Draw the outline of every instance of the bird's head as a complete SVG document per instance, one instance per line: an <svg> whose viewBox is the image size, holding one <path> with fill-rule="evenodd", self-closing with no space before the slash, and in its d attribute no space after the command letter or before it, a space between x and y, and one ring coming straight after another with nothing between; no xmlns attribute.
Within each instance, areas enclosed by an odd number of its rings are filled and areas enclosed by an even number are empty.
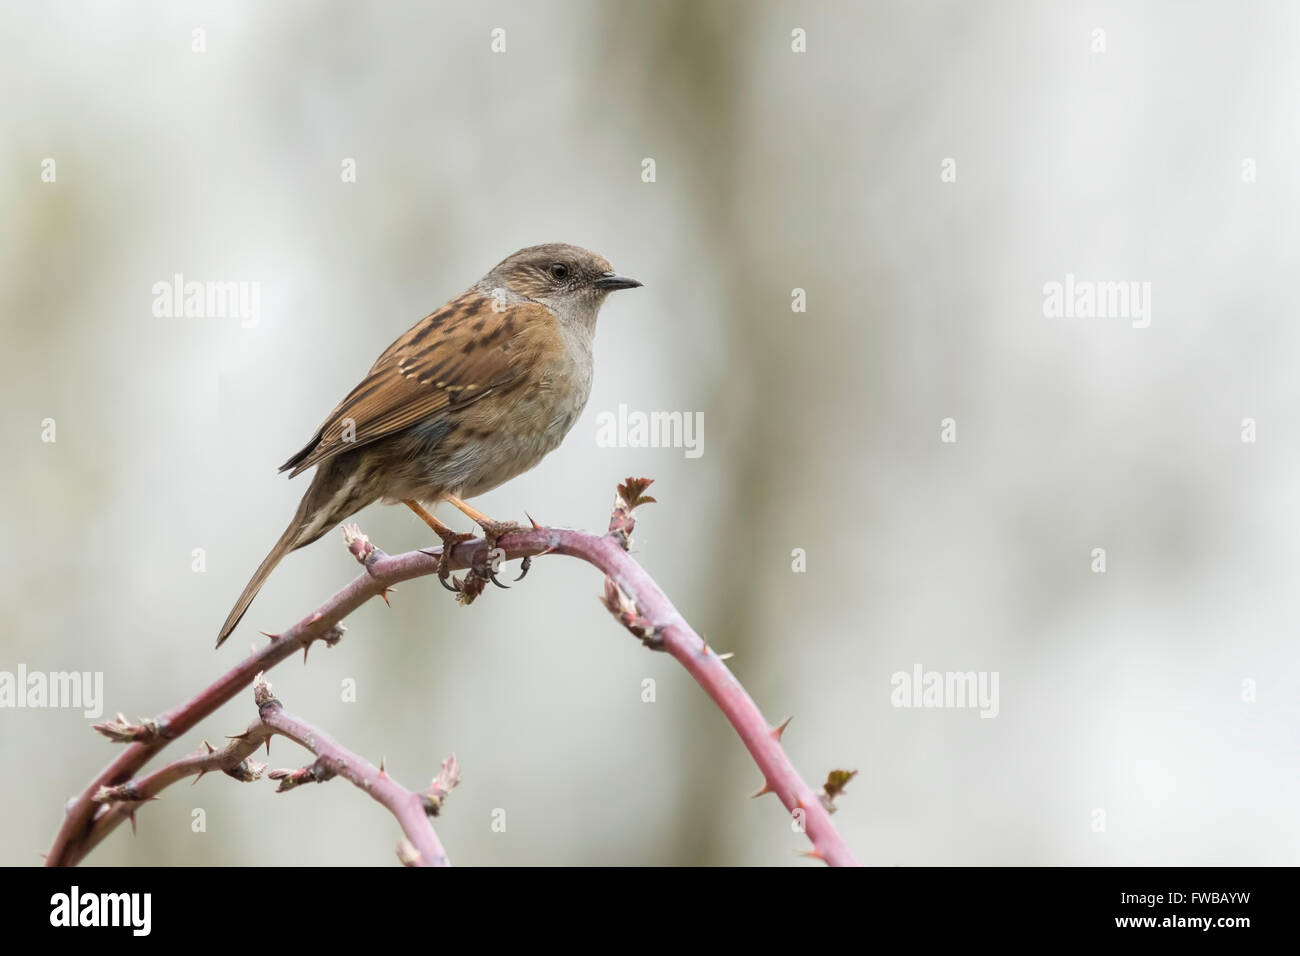
<svg viewBox="0 0 1300 956"><path fill-rule="evenodd" d="M591 320L610 291L639 287L643 284L637 280L618 274L604 257L585 249L568 244L554 243L525 248L506 258L485 276L480 286L490 291L499 288L522 298L542 303L562 318Z"/></svg>

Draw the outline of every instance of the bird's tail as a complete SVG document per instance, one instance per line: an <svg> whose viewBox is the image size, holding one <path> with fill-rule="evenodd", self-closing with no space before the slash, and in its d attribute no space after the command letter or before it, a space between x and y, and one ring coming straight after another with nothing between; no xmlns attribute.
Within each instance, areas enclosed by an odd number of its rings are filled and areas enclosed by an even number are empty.
<svg viewBox="0 0 1300 956"><path fill-rule="evenodd" d="M340 522L375 499L355 481L339 480L342 469L331 468L328 462L318 470L311 485L303 497L291 522L270 552L259 566L229 614L217 638L218 647L229 637L274 569L288 553L315 541Z"/></svg>
<svg viewBox="0 0 1300 956"><path fill-rule="evenodd" d="M295 523L289 526L273 548L259 566L226 619L216 641L216 646L220 647L236 627L271 573L284 557L298 546L297 539L300 528Z"/></svg>

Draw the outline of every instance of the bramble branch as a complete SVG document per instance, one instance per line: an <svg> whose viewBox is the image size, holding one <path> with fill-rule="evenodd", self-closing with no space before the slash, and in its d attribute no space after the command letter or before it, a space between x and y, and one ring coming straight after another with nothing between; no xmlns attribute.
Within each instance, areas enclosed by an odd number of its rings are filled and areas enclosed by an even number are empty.
<svg viewBox="0 0 1300 956"><path fill-rule="evenodd" d="M209 771L220 771L237 780L247 783L261 778L267 765L249 759L263 743L269 752L271 736L282 735L314 753L317 759L306 767L295 770L272 770L265 776L279 782L278 792L284 792L306 783L322 783L336 776L343 776L390 811L403 829L404 839L398 847L399 859L408 866L449 866L446 854L428 818L438 815L448 792L459 782L459 771L454 755L445 762L427 793L417 794L401 786L384 771L339 744L321 730L285 711L261 674L254 683L254 697L260 716L242 733L232 736L226 748L217 749L205 740L200 751L177 760L143 778L111 787L100 787L93 800L105 806L92 825L101 838L126 816L135 825L135 811L170 785L193 775L196 781ZM95 727L112 738L129 726L120 715L116 722Z"/></svg>
<svg viewBox="0 0 1300 956"><path fill-rule="evenodd" d="M817 793L802 780L779 743L786 725L772 727L720 657L698 636L648 574L628 553L636 507L654 500L644 495L650 480L629 478L620 488L607 534L537 526L501 536L496 545L508 560L554 553L580 558L605 573L603 599L614 617L651 649L669 653L692 675L728 719L755 761L765 781L760 793L774 793L813 844L809 855L835 866L857 865L857 861L831 821L832 800L853 773L833 770L824 789ZM347 548L362 565L365 572L307 616L257 650L193 698L155 718L132 726L123 719L101 727L103 732L128 745L70 804L47 857L47 865L75 865L127 816L95 799L103 789L123 786L169 741L185 733L274 665L318 641L335 645L345 632L340 621L372 597L386 596L393 584L437 573L442 550L438 548L391 556L374 546L353 524L344 529ZM449 558L453 570L471 568L487 544L482 538L456 544Z"/></svg>

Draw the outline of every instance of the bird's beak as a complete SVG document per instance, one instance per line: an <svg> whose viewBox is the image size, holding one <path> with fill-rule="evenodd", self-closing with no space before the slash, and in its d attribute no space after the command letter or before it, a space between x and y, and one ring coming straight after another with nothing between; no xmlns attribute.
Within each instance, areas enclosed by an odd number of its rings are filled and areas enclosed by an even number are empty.
<svg viewBox="0 0 1300 956"><path fill-rule="evenodd" d="M594 287L606 291L641 287L642 283L636 279L620 275L614 272L606 272L594 281Z"/></svg>

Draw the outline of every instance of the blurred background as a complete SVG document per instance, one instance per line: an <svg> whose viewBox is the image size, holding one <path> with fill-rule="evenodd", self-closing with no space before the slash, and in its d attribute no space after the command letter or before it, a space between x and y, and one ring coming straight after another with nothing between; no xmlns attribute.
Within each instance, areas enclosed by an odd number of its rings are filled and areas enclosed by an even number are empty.
<svg viewBox="0 0 1300 956"><path fill-rule="evenodd" d="M683 3L5 3L1 41L0 420L3 424L0 670L103 672L105 717L154 715L188 697L358 574L337 533L287 558L222 650L211 649L220 623L308 485L275 473L397 335L521 246L556 240L592 247L646 287L611 297L599 321L594 389L585 413L559 451L475 504L494 516L603 530L619 479L650 475L658 503L640 511L635 553L776 723L792 713L787 752L814 788L834 766L858 770L834 820L867 864L1295 864L1300 861L1297 613L1300 391L1295 293L1300 10L1287 3ZM430 578L352 614L343 643L268 675L285 706L420 789L454 751L465 775L436 826L454 864L812 864L775 798L748 799L762 781L730 727L678 664L643 649L600 606L598 573L558 556L537 561L528 580L462 609ZM89 857L95 864L395 864L396 822L343 781L288 793L215 775L171 789ZM0 864L39 864L69 799L116 753L78 709L0 709L0 765L23 784L4 787ZM999 713L891 706L891 675L915 669L998 673ZM1150 320L1045 317L1044 285L1076 278L1150 283ZM703 415L703 452L601 445L597 418L620 407ZM185 280L258 283L259 320L155 315L153 286ZM407 510L371 506L357 520L392 554L432 543ZM171 759L244 728L255 714L249 691L170 747ZM278 741L271 766L302 766L307 753Z"/></svg>

